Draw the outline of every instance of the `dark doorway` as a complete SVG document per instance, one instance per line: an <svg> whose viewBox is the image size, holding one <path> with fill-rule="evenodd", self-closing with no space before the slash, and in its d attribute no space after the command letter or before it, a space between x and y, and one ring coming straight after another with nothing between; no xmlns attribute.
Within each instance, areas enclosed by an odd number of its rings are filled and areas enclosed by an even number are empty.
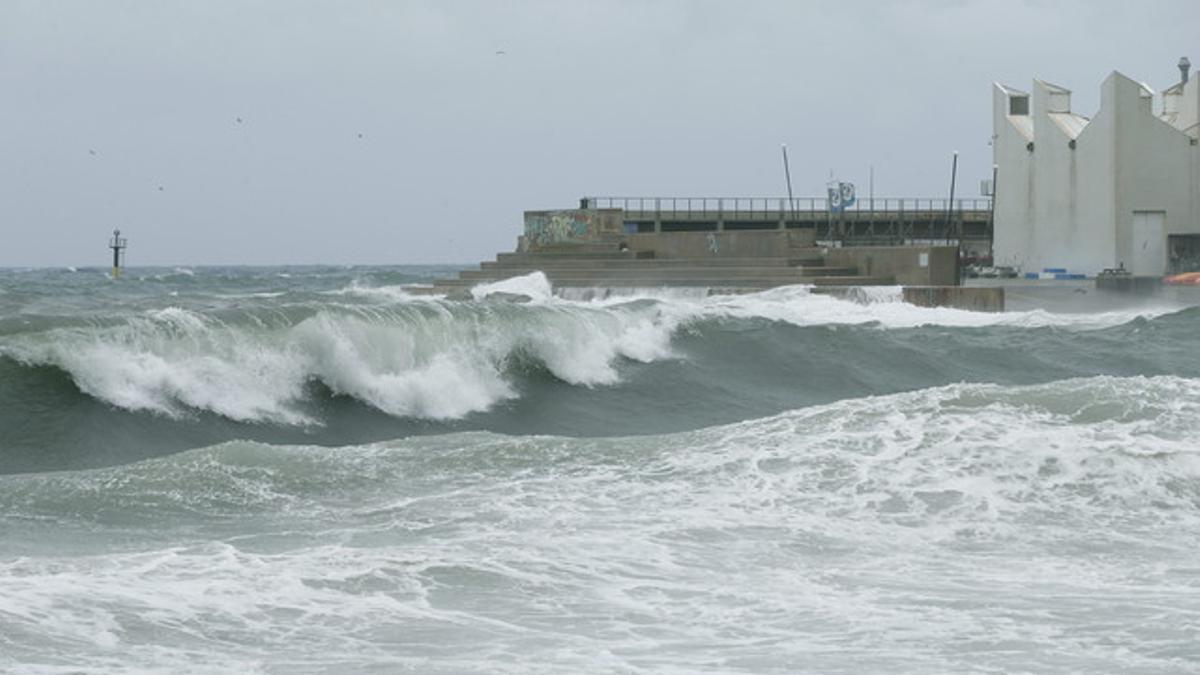
<svg viewBox="0 0 1200 675"><path fill-rule="evenodd" d="M1187 235L1168 235L1168 271L1173 274L1200 271L1200 234L1191 234Z"/></svg>

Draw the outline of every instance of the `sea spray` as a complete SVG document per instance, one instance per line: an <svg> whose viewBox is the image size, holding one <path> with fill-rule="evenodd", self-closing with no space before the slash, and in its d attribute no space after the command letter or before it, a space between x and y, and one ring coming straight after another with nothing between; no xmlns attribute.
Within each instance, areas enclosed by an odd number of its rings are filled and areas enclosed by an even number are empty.
<svg viewBox="0 0 1200 675"><path fill-rule="evenodd" d="M669 341L675 325L669 315L649 306L619 311L557 303L543 308L514 305L413 302L384 307L329 304L291 317L270 309L228 317L171 307L134 315L117 324L80 326L12 336L0 342L0 355L30 366L47 365L64 369L84 392L118 407L179 416L192 409L212 411L232 419L297 424L313 422L293 407L308 380L317 380L339 394L350 395L391 414L447 419L484 409L512 394L502 374L508 359L530 357L565 382L586 386L615 383L617 377L612 364L617 357L646 361L670 356Z"/></svg>
<svg viewBox="0 0 1200 675"><path fill-rule="evenodd" d="M742 295L707 296L690 289L624 289L620 294L571 299L552 293L540 274L475 289L481 300L458 300L409 292L427 276L384 268L196 268L190 276L155 272L99 286L86 281L88 270L5 273L5 288L16 309L0 315L0 444L8 471L107 465L234 439L338 446L410 435L481 429L515 434L542 433L589 436L677 431L835 401L964 381L1027 384L1095 375L1200 375L1197 359L1199 310L1158 306L1091 314L1060 314L1041 311L994 314L916 307L900 302L897 287L881 287L852 298L827 296L801 285Z"/></svg>

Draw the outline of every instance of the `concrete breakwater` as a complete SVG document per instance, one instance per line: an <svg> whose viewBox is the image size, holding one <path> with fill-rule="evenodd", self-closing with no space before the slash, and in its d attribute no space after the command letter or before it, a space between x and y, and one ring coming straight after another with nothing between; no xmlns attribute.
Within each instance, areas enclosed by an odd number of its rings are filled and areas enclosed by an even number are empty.
<svg viewBox="0 0 1200 675"><path fill-rule="evenodd" d="M526 227L514 252L502 253L453 279L439 281L430 292L458 295L477 285L541 271L556 290L682 287L705 288L710 293L754 292L785 285L808 284L828 293L868 286L921 287L922 291L905 292L906 301L927 306L944 306L983 311L1003 311L1003 289L971 289L958 286L957 247L932 245L831 247L818 245L814 228L783 228L764 230L696 232L625 232L620 209L582 209L526 213Z"/></svg>

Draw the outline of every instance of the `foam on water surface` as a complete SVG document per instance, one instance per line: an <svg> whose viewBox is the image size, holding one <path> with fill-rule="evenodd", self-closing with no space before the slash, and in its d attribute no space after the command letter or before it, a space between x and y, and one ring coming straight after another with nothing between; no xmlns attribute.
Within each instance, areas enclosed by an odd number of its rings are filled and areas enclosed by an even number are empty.
<svg viewBox="0 0 1200 675"><path fill-rule="evenodd" d="M748 295L704 296L691 291L632 290L625 294L575 300L554 296L544 275L539 273L473 288L475 303L411 296L398 286L362 286L356 281L327 295L280 297L278 290L217 295L238 309L173 305L120 314L57 328L0 337L0 355L27 365L60 367L87 394L119 408L183 418L201 410L233 420L300 426L322 423L307 406L309 384L315 382L394 416L455 420L518 396L512 364L527 361L578 387L619 385L621 361L648 363L680 357L676 344L680 332L709 322L766 321L800 327L853 326L895 331L923 327L1100 330L1168 314L1165 308L1077 315L1030 312L993 314L913 306L899 301L898 287L866 289L852 300L815 293L808 287L785 287ZM528 303L492 302L487 297L529 297Z"/></svg>
<svg viewBox="0 0 1200 675"><path fill-rule="evenodd" d="M964 384L831 403L730 425L660 436L589 439L460 434L339 448L231 443L128 466L92 471L0 477L0 534L11 552L0 564L1 666L12 669L73 666L89 670L188 667L250 670L404 668L433 672L696 672L1191 672L1200 660L1194 614L1200 603L1194 551L1200 543L1200 454L1193 438L1200 421L1200 380L1170 377L1097 377L1022 387Z"/></svg>

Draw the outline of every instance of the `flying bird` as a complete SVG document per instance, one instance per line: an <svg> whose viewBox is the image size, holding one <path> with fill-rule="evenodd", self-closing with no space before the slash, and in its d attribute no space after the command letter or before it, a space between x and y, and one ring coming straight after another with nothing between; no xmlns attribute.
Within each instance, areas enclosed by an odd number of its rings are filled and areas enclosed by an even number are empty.
<svg viewBox="0 0 1200 675"><path fill-rule="evenodd" d="M97 151L94 149L89 149L88 151L90 156L95 156L97 155Z"/></svg>
<svg viewBox="0 0 1200 675"><path fill-rule="evenodd" d="M507 53L505 50L501 49L495 52L496 55L506 55Z"/></svg>
<svg viewBox="0 0 1200 675"><path fill-rule="evenodd" d="M240 124L243 122L243 118L239 116L235 118L236 123Z"/></svg>

